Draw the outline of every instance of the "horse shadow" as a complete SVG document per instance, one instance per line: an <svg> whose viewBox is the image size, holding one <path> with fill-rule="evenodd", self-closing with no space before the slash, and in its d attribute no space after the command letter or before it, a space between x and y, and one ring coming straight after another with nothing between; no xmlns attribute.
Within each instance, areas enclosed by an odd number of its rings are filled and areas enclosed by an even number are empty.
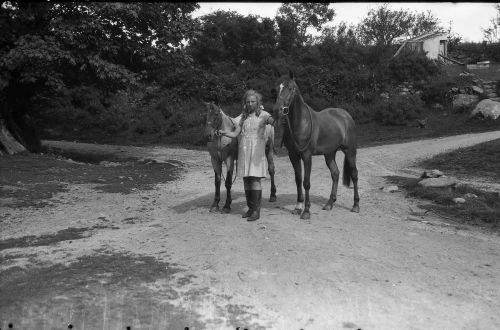
<svg viewBox="0 0 500 330"><path fill-rule="evenodd" d="M277 214L276 211L279 211L290 214L296 214L295 209L297 197L296 193L286 194L277 194L277 201L273 202L269 202L269 191L263 191L261 210L265 212L271 210L270 214ZM197 211L204 210L208 213L214 197L214 193L209 193L171 207L169 208L180 214L186 213L192 211ZM246 198L244 192L232 191L232 201L230 214L243 214L247 209ZM324 197L315 195L310 195L311 206L316 210L320 210L327 203L328 199ZM335 203L332 209L344 209L350 211L350 207ZM224 196L218 204L221 210L225 202L225 194L220 194Z"/></svg>

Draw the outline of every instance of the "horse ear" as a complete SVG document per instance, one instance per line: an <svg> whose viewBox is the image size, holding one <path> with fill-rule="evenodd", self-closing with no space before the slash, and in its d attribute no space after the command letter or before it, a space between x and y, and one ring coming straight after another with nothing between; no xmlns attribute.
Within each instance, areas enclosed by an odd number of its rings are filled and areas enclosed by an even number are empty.
<svg viewBox="0 0 500 330"><path fill-rule="evenodd" d="M289 75L291 80L295 80L295 78L294 74L292 70L289 70Z"/></svg>

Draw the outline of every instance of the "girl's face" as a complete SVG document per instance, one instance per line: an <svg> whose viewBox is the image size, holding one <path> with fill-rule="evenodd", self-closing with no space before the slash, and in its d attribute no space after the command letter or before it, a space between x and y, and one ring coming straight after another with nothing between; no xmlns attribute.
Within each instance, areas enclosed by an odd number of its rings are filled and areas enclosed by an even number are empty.
<svg viewBox="0 0 500 330"><path fill-rule="evenodd" d="M247 97L246 102L246 107L247 111L251 113L256 111L258 106L257 98L255 95L251 95Z"/></svg>

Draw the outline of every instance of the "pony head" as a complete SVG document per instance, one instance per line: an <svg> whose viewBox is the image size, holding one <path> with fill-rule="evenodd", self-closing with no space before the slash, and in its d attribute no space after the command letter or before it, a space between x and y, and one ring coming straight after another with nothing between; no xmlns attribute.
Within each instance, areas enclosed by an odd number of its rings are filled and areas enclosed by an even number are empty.
<svg viewBox="0 0 500 330"><path fill-rule="evenodd" d="M206 109L205 137L210 141L214 141L216 129L217 130L221 129L222 123L222 113L220 108L215 103L211 102L204 102Z"/></svg>
<svg viewBox="0 0 500 330"><path fill-rule="evenodd" d="M273 107L273 116L275 120L278 120L284 116L288 115L289 108L293 100L298 92L298 87L295 81L294 77L293 72L290 72L289 77L285 78L280 84L277 88L277 95L275 103Z"/></svg>

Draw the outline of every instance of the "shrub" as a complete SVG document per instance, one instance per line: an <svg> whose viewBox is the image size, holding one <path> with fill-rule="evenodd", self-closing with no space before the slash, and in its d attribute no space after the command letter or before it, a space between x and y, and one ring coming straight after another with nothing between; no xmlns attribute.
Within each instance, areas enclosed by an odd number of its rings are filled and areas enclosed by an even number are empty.
<svg viewBox="0 0 500 330"><path fill-rule="evenodd" d="M387 70L386 74L391 78L397 82L414 81L428 80L433 77L439 74L440 70L437 64L423 54L415 53L403 53L403 54L390 61L387 65Z"/></svg>
<svg viewBox="0 0 500 330"><path fill-rule="evenodd" d="M373 105L373 109L376 121L384 125L405 125L411 121L417 119L424 110L424 104L420 97L414 95L404 96L398 95L386 100L380 100Z"/></svg>

